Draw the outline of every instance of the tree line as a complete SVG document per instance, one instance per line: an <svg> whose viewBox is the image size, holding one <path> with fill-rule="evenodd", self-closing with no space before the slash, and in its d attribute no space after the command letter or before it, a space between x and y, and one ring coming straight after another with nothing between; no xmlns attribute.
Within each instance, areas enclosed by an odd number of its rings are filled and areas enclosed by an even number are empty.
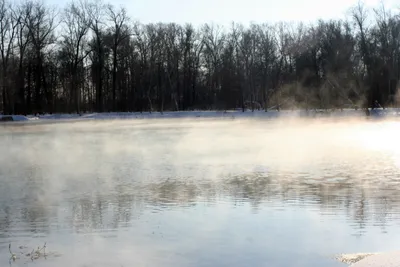
<svg viewBox="0 0 400 267"><path fill-rule="evenodd" d="M361 3L353 7L348 18L341 20L320 20L310 25L299 23L253 24L249 26L233 23L227 28L208 23L195 28L192 24L158 23L144 24L130 19L125 8L104 3L98 0L74 0L62 8L56 8L38 0L27 0L17 3L12 0L0 0L0 113L9 114L53 113L58 112L153 111L207 109L248 109L319 108L323 109L346 108L389 107L397 105L397 88L400 75L400 15L382 6L377 9L369 10Z"/></svg>

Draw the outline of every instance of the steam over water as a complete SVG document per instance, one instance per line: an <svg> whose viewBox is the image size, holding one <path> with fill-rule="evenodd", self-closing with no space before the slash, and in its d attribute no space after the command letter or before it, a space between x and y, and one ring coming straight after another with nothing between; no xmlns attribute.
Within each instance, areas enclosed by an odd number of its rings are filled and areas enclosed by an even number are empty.
<svg viewBox="0 0 400 267"><path fill-rule="evenodd" d="M8 266L10 257L8 246L12 243L13 253L19 253L20 247L35 248L47 242L48 257L34 261L22 255L11 266L90 266L97 267L164 266L344 266L331 258L337 253L374 252L399 249L400 229L400 123L392 120L269 120L134 120L48 124L7 125L0 128L0 266Z"/></svg>

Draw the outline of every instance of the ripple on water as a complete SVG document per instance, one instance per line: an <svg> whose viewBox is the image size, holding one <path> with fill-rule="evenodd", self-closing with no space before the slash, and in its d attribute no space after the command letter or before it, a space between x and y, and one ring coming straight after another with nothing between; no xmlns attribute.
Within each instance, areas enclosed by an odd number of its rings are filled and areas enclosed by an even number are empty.
<svg viewBox="0 0 400 267"><path fill-rule="evenodd" d="M30 247L46 241L54 251L62 252L62 261L51 262L60 266L132 266L136 265L163 266L240 266L247 265L288 266L295 260L302 266L314 266L315 259L323 261L320 255L357 251L380 251L394 248L399 237L400 195L397 189L400 181L399 157L390 146L378 142L373 146L366 145L363 131L367 131L372 127L363 123L327 123L319 125L275 125L271 122L252 122L232 124L190 123L184 127L172 124L153 126L114 123L115 128L121 126L123 130L115 131L105 122L96 124L96 129L79 124L47 125L43 132L31 127L13 138L19 141L12 144L0 143L0 151L9 151L7 157L0 153L0 208L0 263L8 257L8 246L10 242ZM384 122L371 132L382 137L386 127ZM335 262L327 260L323 266L337 266ZM35 129L41 133L31 133L29 129Z"/></svg>

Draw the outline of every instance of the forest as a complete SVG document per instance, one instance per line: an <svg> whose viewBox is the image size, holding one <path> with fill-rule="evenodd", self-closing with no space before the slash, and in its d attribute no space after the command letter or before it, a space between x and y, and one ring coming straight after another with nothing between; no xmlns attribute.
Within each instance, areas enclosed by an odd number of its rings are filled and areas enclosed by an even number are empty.
<svg viewBox="0 0 400 267"><path fill-rule="evenodd" d="M91 112L156 112L186 110L224 110L317 109L372 108L379 106L384 108L395 107L400 103L397 92L400 75L400 15L382 5L376 9L368 9L361 2L352 8L343 20L320 20L310 24L285 22L243 25L233 22L229 27L206 23L195 27L190 24L160 23L144 24L129 17L126 9L96 0L76 0L62 7L55 7L39 0L27 0L17 3L13 0L0 0L0 114L76 113Z"/></svg>

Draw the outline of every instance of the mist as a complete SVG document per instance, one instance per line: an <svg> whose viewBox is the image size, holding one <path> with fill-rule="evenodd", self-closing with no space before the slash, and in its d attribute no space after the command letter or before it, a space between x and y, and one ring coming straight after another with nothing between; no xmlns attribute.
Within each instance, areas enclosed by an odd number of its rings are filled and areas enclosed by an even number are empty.
<svg viewBox="0 0 400 267"><path fill-rule="evenodd" d="M312 225L316 230L322 227L317 218L339 213L343 221L350 220L356 224L350 227L344 223L339 226L330 222L330 226L343 232L331 234L344 238L349 232L368 237L364 224L383 225L388 230L391 220L398 218L390 213L400 214L400 199L393 188L399 183L400 147L396 134L400 126L394 119L373 120L361 118L335 118L231 119L156 119L85 121L58 123L33 123L5 125L0 129L0 175L1 217L16 222L0 226L7 233L17 233L34 227L39 236L31 240L14 234L7 237L9 241L31 244L38 240L51 244L52 248L70 253L59 257L65 260L70 259L78 265L97 266L104 256L100 252L106 247L117 255L118 262L128 264L151 263L155 266L187 266L193 264L210 253L206 244L212 240L221 246L214 253L228 253L224 248L235 238L237 245L228 247L233 253L248 248L258 255L252 262L268 261L260 250L266 246L274 252L274 241L294 251L298 243L289 244L286 239L303 234L294 228L283 230L273 220L263 221L271 228L281 229L263 246L256 231L244 232L245 227L257 222L248 217L248 212L265 216L285 211L281 216L290 216L298 208L307 207L296 218L297 223ZM324 253L344 253L342 243L338 240L329 245L319 246ZM168 246L168 253L179 251L190 253L200 252L191 258L176 255L161 259L158 253L166 253L164 245ZM79 241L91 246L73 252L72 248L77 245L70 235L55 229L74 232ZM389 248L394 243L381 240L373 245ZM212 262L227 263L228 259L221 258L214 254ZM242 232L243 238L227 235L230 230ZM275 262L284 262L286 258L277 252ZM136 256L130 259L127 253L134 250ZM361 204L366 197L369 203L367 207ZM248 259L239 257L236 265ZM190 242L185 236L190 236L196 244ZM304 249L311 250L310 244L304 245ZM383 197L390 205L382 205ZM104 258L110 264L117 261ZM254 241L249 248L248 238ZM239 224L230 225L233 219ZM272 235L266 228L265 235ZM374 249L365 245L365 250ZM307 223L300 220L312 220Z"/></svg>
<svg viewBox="0 0 400 267"><path fill-rule="evenodd" d="M222 175L244 173L256 171L283 173L294 171L300 172L322 167L333 159L352 165L354 176L361 172L365 164L375 164L381 160L381 154L386 153L393 163L398 163L398 153L400 146L396 136L399 128L399 123L392 120L369 121L363 118L353 118L340 120L328 119L291 119L278 120L237 119L233 120L200 120L196 121L169 119L165 120L90 121L58 124L24 125L2 128L3 141L1 145L1 162L8 163L3 165L2 172L11 178L14 170L36 165L30 173L35 173L45 181L43 190L47 192L58 191L67 183L88 189L112 186L113 180L124 175L134 175L130 182L135 183L146 183L159 182L165 179L179 179L212 180L219 179ZM85 177L95 174L97 185L88 184Z"/></svg>

